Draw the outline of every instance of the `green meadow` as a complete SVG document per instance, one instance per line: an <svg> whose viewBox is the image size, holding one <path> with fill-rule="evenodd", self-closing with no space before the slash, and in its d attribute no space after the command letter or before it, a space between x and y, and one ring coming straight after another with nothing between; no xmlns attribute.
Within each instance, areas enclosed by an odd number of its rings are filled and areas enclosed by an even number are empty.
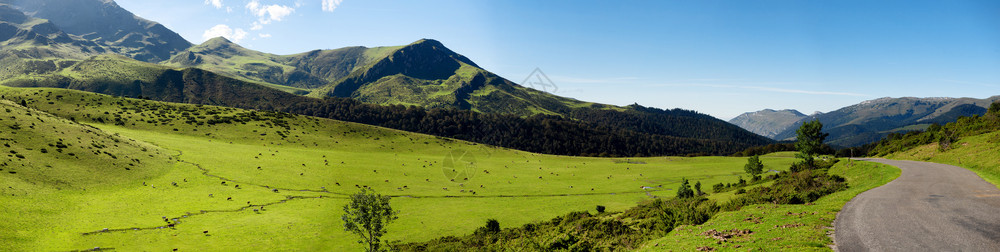
<svg viewBox="0 0 1000 252"><path fill-rule="evenodd" d="M388 241L421 242L442 236L470 234L488 219L496 219L506 228L546 220L575 211L593 211L596 205L606 206L608 211L622 211L654 197L673 197L682 177L701 184L706 192L716 183L734 183L743 173L746 158L700 157L593 158L543 155L352 123L287 114L122 98L58 89L28 89L0 88L4 101L0 124L3 141L14 153L5 153L0 181L0 211L0 250L78 250L104 248L127 250L361 250L354 235L343 231L340 215L347 195L367 186L392 197L392 206L400 212L400 219L389 226ZM766 169L785 170L795 159L781 156L762 157Z"/></svg>

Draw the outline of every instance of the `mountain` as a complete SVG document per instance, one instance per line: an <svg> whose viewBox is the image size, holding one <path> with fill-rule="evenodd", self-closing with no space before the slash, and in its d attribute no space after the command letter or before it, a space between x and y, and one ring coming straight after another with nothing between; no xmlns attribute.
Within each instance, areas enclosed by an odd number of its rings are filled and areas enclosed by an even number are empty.
<svg viewBox="0 0 1000 252"><path fill-rule="evenodd" d="M113 0L0 0L0 4L4 4L14 7L28 16L47 20L56 28L78 40L89 41L101 46L106 51L147 62L158 62L168 59L173 55L193 45L176 33L158 23L143 19L120 7ZM59 42L69 42L68 37L61 37ZM7 14L16 14L6 11L3 19L7 20ZM54 31L53 27L48 27L48 31ZM102 50L94 53L104 53Z"/></svg>
<svg viewBox="0 0 1000 252"><path fill-rule="evenodd" d="M593 123L550 115L537 115L525 117L507 114L485 113L455 109L428 109L415 106L389 106L363 103L355 99L333 97L321 99L297 95L254 83L239 80L198 68L177 69L139 61L116 55L101 55L77 62L63 69L42 74L34 74L29 78L0 79L0 84L15 87L51 87L162 101L210 105L270 111L277 111L335 119L465 140L492 145L546 154L596 156L638 156L702 154L725 155L756 145L761 137L745 131L732 131L727 128L694 120L680 120L699 130L682 132L685 134L713 134L723 132L715 137L687 137L639 131L626 124L617 125Z"/></svg>
<svg viewBox="0 0 1000 252"><path fill-rule="evenodd" d="M665 110L638 106L616 106L580 101L524 87L483 69L468 58L449 49L437 40L422 39L407 45L375 48L352 47L330 50L317 50L291 55L275 55L247 49L223 38L217 38L192 46L158 24L136 17L110 0L24 1L0 0L5 16L0 16L6 40L0 42L0 84L18 87L54 87L167 101L274 110L337 118L527 150L557 154L586 155L670 155L700 153L722 154L748 147L768 144L773 141L710 116L682 109ZM470 111L477 114L462 115L463 120L491 119L481 122L462 122L479 125L490 123L535 127L544 122L563 124L566 129L597 138L601 136L612 139L648 139L633 143L609 144L583 148L567 135L559 137L560 146L538 141L505 140L498 136L510 134L490 125L477 126L492 129L473 133L472 129L450 130L425 128L442 122L399 122L397 105L414 106L425 112L445 111L434 116ZM354 101L383 106L365 107L370 115L356 116L329 110L339 106L353 106ZM550 128L526 135L557 137ZM124 43L140 37L142 43ZM728 146L717 150L708 146ZM76 19L92 24L77 24ZM613 150L615 145L626 149ZM578 152L568 150L574 145Z"/></svg>
<svg viewBox="0 0 1000 252"><path fill-rule="evenodd" d="M748 112L730 120L729 122L751 132L773 139L779 134L789 128L794 126L801 120L807 116L796 110L777 110L765 109L754 112Z"/></svg>
<svg viewBox="0 0 1000 252"><path fill-rule="evenodd" d="M553 115L594 123L602 127L621 128L641 132L679 137L737 141L744 144L757 145L768 144L769 140L707 115L681 110L653 110L638 106L619 107L575 100L524 87L481 68L470 59L452 51L436 40L422 39L404 46L367 48L363 47L350 47L331 50L318 50L292 55L274 55L244 48L223 38L215 38L192 47L162 64L174 67L196 67L234 78L317 98L339 97L356 99L366 103L384 105L412 105L433 109L461 109L484 113L511 114L520 116Z"/></svg>
<svg viewBox="0 0 1000 252"><path fill-rule="evenodd" d="M183 51L161 64L173 67L195 67L205 69L231 77L247 81L294 88L293 90L302 94L308 93L310 89L327 85L346 76L351 72L385 55L400 47L380 47L376 48L356 47L351 47L332 50L318 50L292 55L275 55L247 49L224 38L217 37Z"/></svg>
<svg viewBox="0 0 1000 252"><path fill-rule="evenodd" d="M344 97L353 98L369 103L387 105L415 105L430 108L456 108L488 113L507 113L525 116L537 114L565 115L574 107L590 106L594 104L557 96L523 87L500 77L481 68L468 58L452 51L436 40L422 39L408 45L376 48L350 47L331 50L318 50L292 55L274 55L244 48L223 38L215 38L181 52L163 64L174 67L197 67L242 80L295 88L296 93L308 92L310 97Z"/></svg>
<svg viewBox="0 0 1000 252"><path fill-rule="evenodd" d="M839 109L835 111L805 117L779 133L773 138L780 140L791 140L795 138L797 126L805 121L818 120L824 125L824 132L831 134L827 139L827 143L837 146L848 147L857 146L877 141L890 133L925 129L933 123L941 124L955 121L958 117L978 115L985 113L990 104L1000 100L1000 95L984 99L966 98L917 98L913 97L893 98L881 98L864 102Z"/></svg>

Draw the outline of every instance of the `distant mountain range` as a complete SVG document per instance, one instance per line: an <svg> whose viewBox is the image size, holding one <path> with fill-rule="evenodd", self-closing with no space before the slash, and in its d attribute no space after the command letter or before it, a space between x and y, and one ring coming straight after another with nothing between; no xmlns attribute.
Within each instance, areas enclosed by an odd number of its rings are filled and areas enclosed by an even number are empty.
<svg viewBox="0 0 1000 252"><path fill-rule="evenodd" d="M173 55L193 45L176 33L158 23L143 19L120 7L113 0L0 0L0 4L9 5L3 12L3 21L10 22L9 14L14 19L21 19L22 15L8 9L14 7L30 17L25 29L41 35L49 35L54 41L40 40L38 44L67 43L80 43L95 50L84 53L103 53L108 52L126 56L140 61L157 62L168 59ZM99 50L81 42L89 42L100 46ZM69 36L58 36L59 32Z"/></svg>
<svg viewBox="0 0 1000 252"><path fill-rule="evenodd" d="M366 103L385 106L416 106L426 110L443 109L518 116L524 118L536 116L560 118L574 128L589 128L598 134L613 134L638 139L660 139L658 143L645 143L642 151L624 150L614 155L637 153L683 154L692 152L721 154L699 146L726 146L726 151L771 143L771 140L710 116L682 109L665 110L638 106L615 106L575 100L524 87L481 68L471 60L430 39L422 39L408 45L376 48L352 47L330 50L317 50L291 55L275 55L246 49L223 38L216 38L195 46L160 24L137 17L109 0L0 0L0 84L18 87L53 87L159 100L285 111L324 116L343 113L316 109L332 109L329 104L347 104L326 99L352 99ZM487 143L510 147L516 146L498 135L510 132L479 132L472 136L468 132L413 128L409 125L400 125L398 115L381 115L380 125L471 140L490 139ZM562 149L540 139L534 142L522 142L515 145L534 150ZM364 113L394 113L399 109L369 109Z"/></svg>
<svg viewBox="0 0 1000 252"><path fill-rule="evenodd" d="M819 120L824 126L824 131L830 134L826 141L833 145L845 147L857 146L876 141L891 133L925 129L933 123L943 124L955 121L958 117L980 115L986 112L988 107L994 102L1000 101L1000 96L994 96L986 99L964 98L916 98L912 97L894 98L881 98L867 101L826 113L819 113L809 116L804 115L794 110L784 110L780 111L766 110L744 113L729 122L753 132L778 140L793 140L796 135L796 130L801 123L806 121Z"/></svg>
<svg viewBox="0 0 1000 252"><path fill-rule="evenodd" d="M777 110L766 109L755 112L748 112L730 120L729 122L757 134L773 139L787 129L793 126L807 116L796 110L789 109L776 111Z"/></svg>

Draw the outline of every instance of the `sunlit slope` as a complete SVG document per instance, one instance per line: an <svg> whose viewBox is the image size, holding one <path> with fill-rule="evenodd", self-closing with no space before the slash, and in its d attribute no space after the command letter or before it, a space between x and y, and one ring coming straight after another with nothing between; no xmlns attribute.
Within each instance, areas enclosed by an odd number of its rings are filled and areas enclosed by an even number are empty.
<svg viewBox="0 0 1000 252"><path fill-rule="evenodd" d="M0 143L4 152L0 159L0 205L0 249L5 251L20 250L14 248L26 248L46 231L69 223L61 223L65 213L78 213L83 208L88 208L86 203L78 201L73 196L127 186L164 175L175 162L164 149L62 118L40 111L24 107L10 100L0 99ZM45 92L34 94L57 102L64 97Z"/></svg>
<svg viewBox="0 0 1000 252"><path fill-rule="evenodd" d="M120 98L60 89L26 89L0 88L0 94L8 99L23 100L30 107L92 124L106 131L153 144L174 153L178 163L161 175L99 190L64 191L51 195L20 196L45 207L68 201L81 207L66 211L53 207L45 216L24 208L10 208L14 216L74 223L70 225L25 225L16 247L28 250L67 250L100 247L133 250L173 248L223 250L268 249L303 250L357 250L353 235L343 232L339 218L345 195L366 186L394 197L393 204L402 213L399 221L390 226L389 240L420 241L446 235L459 235L471 232L489 218L499 219L503 226L520 225L602 205L611 211L624 209L653 197L672 197L681 177L707 185L736 182L736 176L743 175L745 159L718 157L688 158L667 157L620 159L586 158L534 154L460 141L364 125L286 114ZM793 160L789 158L764 158L767 168L787 167Z"/></svg>

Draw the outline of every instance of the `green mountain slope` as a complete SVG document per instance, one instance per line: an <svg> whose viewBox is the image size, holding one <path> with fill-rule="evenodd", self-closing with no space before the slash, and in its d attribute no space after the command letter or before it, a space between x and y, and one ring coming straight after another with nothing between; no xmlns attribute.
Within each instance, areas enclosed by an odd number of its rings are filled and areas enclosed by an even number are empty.
<svg viewBox="0 0 1000 252"><path fill-rule="evenodd" d="M351 98L332 98L320 99L301 96L256 84L235 79L197 68L177 69L133 60L120 56L105 55L92 57L56 71L0 81L2 85L21 87L43 87L66 88L129 97L139 97L156 100L286 112L330 118L454 138L534 152L570 155L593 155L634 156L708 154L725 155L759 144L761 137L742 130L729 132L743 132L743 137L718 133L727 133L722 126L736 127L719 121L717 126L698 128L707 124L695 120L677 119L697 129L685 134L716 135L712 137L672 136L662 132L653 133L645 132L665 127L684 127L684 125L653 125L652 129L638 128L635 124L651 119L638 117L636 121L623 122L608 116L599 116L610 122L586 122L555 116L539 115L527 117L506 114L480 113L455 109L426 109L418 107L388 106L365 104ZM667 111L648 112L652 118L667 118L663 115L651 115Z"/></svg>
<svg viewBox="0 0 1000 252"><path fill-rule="evenodd" d="M46 19L67 34L79 40L92 42L99 45L110 52L142 61L157 62L168 59L173 55L191 46L191 44L179 35L158 23L143 19L120 7L113 0L0 0L0 4L7 4L18 9L32 17Z"/></svg>
<svg viewBox="0 0 1000 252"><path fill-rule="evenodd" d="M244 48L222 37L217 37L197 45L177 54L168 61L162 62L165 66L180 67L195 67L205 69L231 77L248 81L274 84L299 88L315 88L329 84L376 59L383 57L386 52L392 51L394 47L382 48L374 48L354 47L331 50L317 50L299 54L282 56L260 52Z"/></svg>
<svg viewBox="0 0 1000 252"><path fill-rule="evenodd" d="M622 131L627 135L652 135L666 137L652 142L674 142L657 147L649 146L624 150L611 150L615 144L604 144L574 153L565 152L569 147L525 141L518 143L498 138L499 128L490 133L478 133L459 138L487 143L542 152L560 151L565 154L649 155L653 154L728 153L731 149L717 150L703 147L717 144L705 142L734 143L732 149L767 144L772 141L708 116L690 111L649 109L638 106L621 107L585 102L546 93L518 85L483 69L467 58L450 50L438 41L424 39L405 46L371 48L355 47L282 56L249 50L222 38L217 38L187 49L160 65L128 60L120 56L137 57L95 38L65 33L54 24L38 28L46 36L35 36L54 41L46 44L30 43L20 47L0 47L0 61L7 63L0 77L0 84L23 87L57 87L133 97L146 97L159 100L263 109L272 109L330 117L346 114L315 109L316 104L330 103L321 100L335 97L355 99L369 104L388 105L414 105L426 109L467 110L487 114L496 121L514 114L518 123L538 124L545 120L564 121L575 128L586 128L596 136ZM103 8L79 7L82 11L94 12L83 17L112 20L125 15L112 1L100 3ZM454 136L465 133L393 123L392 127L439 135ZM43 20L14 15L9 18L21 31L30 24L47 22ZM44 1L33 4L21 3L23 8L59 9ZM674 138L704 143L680 148ZM562 117L529 122L528 117L537 115ZM381 125L400 119L398 115L385 120L370 123ZM97 0L73 0L68 5L91 3ZM274 94L274 88L297 95ZM355 121L369 120L356 117L341 119ZM567 134L559 142L572 141ZM395 113L382 108L380 113ZM45 10L50 15L59 11ZM629 138L619 134L618 139Z"/></svg>

